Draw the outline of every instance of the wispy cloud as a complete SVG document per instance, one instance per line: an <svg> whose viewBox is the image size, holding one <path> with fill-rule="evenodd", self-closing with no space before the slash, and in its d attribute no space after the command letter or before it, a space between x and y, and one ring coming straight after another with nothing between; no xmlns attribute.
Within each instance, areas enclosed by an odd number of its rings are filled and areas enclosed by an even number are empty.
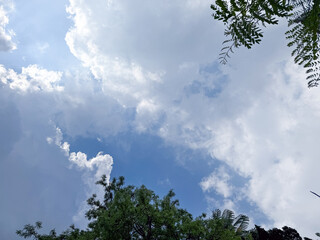
<svg viewBox="0 0 320 240"><path fill-rule="evenodd" d="M214 190L225 198L229 198L232 194L233 188L230 183L230 176L226 171L224 167L220 167L220 168L216 170L209 176L204 178L200 183L200 185L203 191L209 191Z"/></svg>
<svg viewBox="0 0 320 240"><path fill-rule="evenodd" d="M69 157L70 148L70 144L67 142L62 142L63 138L63 136L62 132L60 128L56 127L56 135L53 137L47 137L46 141L50 144L54 143L56 145L63 151L65 155Z"/></svg>

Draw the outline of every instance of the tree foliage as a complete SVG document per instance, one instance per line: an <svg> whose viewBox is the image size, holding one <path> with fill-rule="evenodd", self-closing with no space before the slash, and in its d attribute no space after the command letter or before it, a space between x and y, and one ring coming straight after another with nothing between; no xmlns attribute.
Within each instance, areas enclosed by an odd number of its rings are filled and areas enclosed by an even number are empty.
<svg viewBox="0 0 320 240"><path fill-rule="evenodd" d="M226 25L225 34L227 38L223 43L223 48L221 49L220 58L221 63L226 64L231 52L236 48L243 46L249 49L255 44L259 44L263 36L262 27L278 24L279 18L287 18L289 30L286 33L289 47L294 47L292 54L296 63L306 68L307 78L309 87L314 87L319 85L320 77L319 53L320 23L320 0L215 0L215 4L210 5L214 12L212 16L216 19L221 21Z"/></svg>
<svg viewBox="0 0 320 240"><path fill-rule="evenodd" d="M254 240L302 240L302 238L298 232L295 229L285 226L281 229L275 228L273 228L267 231L263 228L259 226L255 225L255 227L251 232L253 239ZM304 239L307 240L312 240L310 239L305 237Z"/></svg>
<svg viewBox="0 0 320 240"><path fill-rule="evenodd" d="M179 207L179 202L175 197L175 193L171 190L162 198L144 186L138 187L124 185L124 178L114 179L108 184L106 176L103 176L97 183L104 188L104 198L99 200L95 194L87 200L90 207L85 216L90 220L86 230L81 230L72 225L65 231L58 235L54 229L48 234L40 234L39 231L42 227L41 222L37 222L33 225L28 224L22 229L15 232L20 236L24 238L31 238L37 240L128 240L225 240L290 239L299 240L299 234L293 229L285 227L281 230L270 230L267 232L259 226L252 230L247 230L249 222L249 218L241 214L237 216L230 210L225 209L222 213L219 209L214 210L210 216L204 214L195 218L187 211ZM278 238L270 237L271 236L289 236L289 238ZM269 238L263 238L265 233Z"/></svg>
<svg viewBox="0 0 320 240"><path fill-rule="evenodd" d="M104 176L96 183L104 187L104 197L100 201L95 194L87 200L90 208L85 215L90 221L86 230L81 230L72 226L58 236L54 229L48 234L40 234L39 229L43 226L39 221L34 225L26 224L22 230L18 230L17 234L24 238L31 238L39 240L84 239L136 240L136 239L153 240L167 240L182 239L195 240L206 239L237 240L246 239L249 235L247 229L249 218L243 215L240 215L236 217L232 211L226 210L222 213L218 210L214 211L211 217L208 217L204 214L194 219L191 214L184 209L179 207L179 201L175 198L175 193L171 190L162 198L144 186L138 187L124 185L124 178L114 179L108 184L106 176Z"/></svg>

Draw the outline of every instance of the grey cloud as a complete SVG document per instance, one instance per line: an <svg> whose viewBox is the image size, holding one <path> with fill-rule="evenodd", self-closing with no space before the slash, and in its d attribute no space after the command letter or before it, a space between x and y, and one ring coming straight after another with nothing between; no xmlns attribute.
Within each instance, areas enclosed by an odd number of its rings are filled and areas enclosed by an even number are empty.
<svg viewBox="0 0 320 240"><path fill-rule="evenodd" d="M0 145L1 159L5 159L9 154L12 150L14 145L19 139L21 136L21 122L18 110L14 104L15 103L5 101L2 96L0 99Z"/></svg>
<svg viewBox="0 0 320 240"><path fill-rule="evenodd" d="M55 136L54 123L67 132L69 138L80 136L90 136L94 134L101 136L116 134L126 128L126 111L115 101L96 91L93 83L85 78L86 74L82 74L81 83L77 82L76 74L68 76L63 75L64 91L54 89L50 92L44 90L23 92L11 88L2 82L0 90L0 132L0 196L0 209L2 213L0 219L0 239L16 239L15 230L27 223L31 223L40 220L45 222L45 231L53 227L60 231L73 222L73 217L80 207L82 201L87 198L83 189L89 187L82 184L82 173L70 169L70 163L65 155L57 146L47 144L47 136Z"/></svg>

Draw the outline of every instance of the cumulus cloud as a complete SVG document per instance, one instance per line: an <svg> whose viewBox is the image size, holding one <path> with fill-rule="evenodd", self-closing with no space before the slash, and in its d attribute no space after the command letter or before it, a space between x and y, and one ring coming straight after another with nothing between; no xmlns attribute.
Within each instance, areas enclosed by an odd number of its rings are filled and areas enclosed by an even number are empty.
<svg viewBox="0 0 320 240"><path fill-rule="evenodd" d="M100 152L94 157L88 160L86 154L81 152L71 152L68 160L82 170L91 171L94 169L97 169L93 177L91 174L86 173L82 176L85 183L90 189L86 192L87 197L91 197L93 193L96 194L98 199L103 200L104 193L102 189L95 184L100 179L102 175L106 175L107 183L110 179L111 170L112 172L113 159L110 155ZM73 221L82 227L86 227L88 221L85 217L85 213L89 210L89 206L87 205L87 201L83 201L80 205L77 213L73 217Z"/></svg>
<svg viewBox="0 0 320 240"><path fill-rule="evenodd" d="M319 116L319 97L318 90L311 91L307 89L305 85L303 72L290 62L277 65L273 65L268 72L268 76L264 79L272 83L263 82L264 90L259 92L260 96L257 96L253 89L244 86L236 90L243 92L242 96L249 91L255 97L250 104L233 118L220 123L219 127L214 129L214 136L208 144L208 150L212 156L225 162L243 176L249 179L243 190L249 199L257 204L274 222L276 226L291 225L300 229L305 234L311 235L317 228L313 222L320 213L314 205L316 200L309 194L309 190L318 188L316 183L320 180L317 171L317 157L320 153L315 145L319 140L320 128L314 123ZM304 222L299 221L306 215L310 216L310 221ZM228 90L234 93L236 91Z"/></svg>
<svg viewBox="0 0 320 240"><path fill-rule="evenodd" d="M8 12L12 10L13 8L13 3L10 1L2 1L4 0L0 1L0 51L8 51L16 49L16 45L13 41L12 39L14 35L14 32L11 30L7 30L6 28L9 22Z"/></svg>
<svg viewBox="0 0 320 240"><path fill-rule="evenodd" d="M77 166L81 169L86 169L91 171L95 169L96 167L97 171L96 169L95 179L97 180L104 174L106 175L107 179L107 181L109 181L112 168L113 160L113 159L110 155L100 152L94 157L88 160L87 158L87 154L80 152L71 152L70 154L70 144L67 142L62 142L63 138L62 130L58 127L56 127L56 133L55 137L47 137L47 142L50 144L54 143L56 145L63 151L68 158L71 163L76 165ZM88 182L89 185L92 182Z"/></svg>
<svg viewBox="0 0 320 240"><path fill-rule="evenodd" d="M43 68L38 65L32 65L22 68L21 72L1 66L0 71L1 128L4 134L1 140L5 149L1 153L1 169L5 169L2 174L3 178L14 176L23 168L27 168L28 174L11 180L12 184L10 189L3 186L0 193L9 196L4 200L4 207L8 203L8 208L5 212L4 217L14 210L15 203L20 206L24 206L8 224L13 227L33 221L32 217L37 216L41 218L46 214L56 217L55 213L49 209L64 209L68 206L63 219L56 225L60 230L70 223L72 214L77 211L75 202L84 200L93 193L97 193L102 196L101 189L96 187L95 182L105 173L109 178L112 167L112 157L107 154L98 153L95 157L87 157L83 152L73 153L87 160L87 164L83 167L77 165L78 161L69 162L71 144L64 140L62 131L71 138L94 136L102 139L107 136L113 135L127 128L127 117L131 117L131 109L127 111L113 99L102 93L87 71L71 72L62 73ZM80 223L85 228L84 214L79 213L86 210L86 203L83 202L74 218L75 223ZM79 169L84 183L86 196L82 196L83 191L81 182L74 182L77 171L71 171L67 169L68 165ZM21 185L21 181L24 181L24 185L33 190L16 194L11 189L19 189ZM62 193L67 199L61 202L52 197L53 192L55 197ZM40 206L38 211L31 211L32 207L25 206ZM59 153L52 145L56 146L63 154ZM31 191L33 196L42 196L35 199L30 195ZM52 129L52 124L61 127ZM29 199L22 203L19 199ZM4 234L8 233L12 230L5 230ZM69 187L75 183L71 191ZM34 186L34 181L40 184ZM47 186L48 181L53 184ZM76 156L71 160L77 160ZM5 225L3 230L9 226ZM44 176L45 180L40 181ZM18 223L16 219L20 219Z"/></svg>
<svg viewBox="0 0 320 240"><path fill-rule="evenodd" d="M283 49L284 44L279 40L279 45L275 45L270 39L260 49L234 55L229 69L222 69L213 62L219 50L222 37L222 28L212 23L209 1L193 0L183 2L176 0L151 2L139 1L132 2L123 0L113 1L98 0L94 2L71 0L67 10L75 24L66 35L66 41L72 53L88 68L95 79L88 74L61 73L44 69L36 65L25 66L20 73L0 66L0 80L5 87L0 90L12 93L18 111L24 118L24 124L31 128L23 130L25 135L35 134L41 123L52 121L62 128L68 136L93 136L101 138L119 133L133 126L138 132L149 131L160 136L171 144L182 145L195 149L201 149L212 156L212 161L221 161L247 180L240 190L246 193L248 201L255 203L278 226L291 225L310 235L318 230L317 220L320 215L317 200L308 190L317 192L319 179L318 165L320 129L317 124L320 114L320 98L317 90L307 90L303 72L288 60L289 52ZM85 171L84 180L95 179L101 172L111 173L113 157L100 153L91 159L83 152L70 152L70 145L64 141L61 130L56 129L56 137L46 138L49 143L55 144L69 157L69 161ZM208 195L211 188L225 197L220 206L235 207L234 202L228 199L236 189L229 174L218 168L213 174L203 178L201 185ZM22 93L18 96L10 91ZM92 177L93 168L97 170Z"/></svg>
<svg viewBox="0 0 320 240"><path fill-rule="evenodd" d="M87 155L84 153L80 152L74 153L76 152L72 152L69 157L69 161L70 161L78 166L79 168L93 170L94 167L98 167L95 176L96 180L98 180L104 173L107 177L107 182L109 182L111 171L112 169L113 159L110 155L100 152L94 157L88 160L87 159Z"/></svg>
<svg viewBox="0 0 320 240"><path fill-rule="evenodd" d="M204 46L212 45L209 39L202 36L211 36L213 41L214 32L209 27L210 13L208 8L208 15L203 15L203 9L209 5L198 1L187 1L182 9L180 1L158 2L155 9L154 4L142 2L140 8L135 7L140 3L129 3L122 1L98 1L96 5L72 0L67 10L71 15L75 26L66 34L66 41L72 53L82 61L83 65L89 67L95 77L102 80L102 87L104 92L118 100L122 105L135 107L147 102L153 104L153 108L162 103L157 99L159 93L166 89L165 96L170 102L181 89L173 89L180 86L181 81L188 82L190 78L185 78L186 74L196 75L193 70L198 71L194 63L206 55ZM195 28L206 22L208 29L201 28L205 32L194 32ZM164 80L175 77L176 81L169 82ZM148 26L144 22L148 20ZM170 86L171 92L167 91ZM153 93L157 91L157 96Z"/></svg>
<svg viewBox="0 0 320 240"><path fill-rule="evenodd" d="M4 84L8 85L12 89L18 90L23 93L28 91L31 92L36 92L41 91L48 92L59 91L63 91L63 87L59 85L62 76L62 72L50 71L42 68L37 65L30 65L27 67L22 67L21 73L17 73L17 72L11 69L7 69L2 65L0 65L0 81Z"/></svg>
<svg viewBox="0 0 320 240"><path fill-rule="evenodd" d="M320 113L319 104L320 99L317 89L307 90L303 70L297 67L289 60L290 54L280 36L285 29L267 31L275 39L280 39L276 44L267 36L263 46L248 53L241 52L234 56L229 69L222 70L214 63L221 41L218 36L222 35L220 26L212 24L210 16L209 1L186 1L184 5L179 1L158 1L154 3L119 1L97 1L93 3L76 0L71 0L67 10L75 24L66 35L66 41L72 53L86 66L101 85L103 93L117 100L122 106L135 108L135 124L137 131L150 131L162 137L170 143L184 145L194 149L202 149L212 156L213 161L219 160L227 164L241 176L248 180L241 190L246 193L248 200L255 203L277 226L290 224L309 235L317 230L316 222L319 215L316 201L308 192L311 188L316 191L320 176L315 172L320 166L317 162L319 137L320 130L316 123ZM215 189L227 198L232 189L227 187L228 178L221 174L220 178L210 175L201 184L204 190ZM307 221L305 215L309 216Z"/></svg>
<svg viewBox="0 0 320 240"><path fill-rule="evenodd" d="M102 92L100 84L93 80L89 73L85 70L81 70L72 72L64 72L48 70L38 65L30 65L22 68L20 73L15 70L0 65L0 85L6 93L14 95L14 100L25 114L36 114L40 118L47 123L52 122L65 130L67 135L73 137L82 136L84 137L93 136L101 138L107 136L114 135L128 128L129 122L133 118L132 109L120 105L116 100Z"/></svg>
<svg viewBox="0 0 320 240"><path fill-rule="evenodd" d="M50 144L54 143L56 145L63 151L73 165L75 165L80 169L85 171L83 175L83 179L85 184L90 188L86 193L87 197L91 197L92 194L96 194L99 199L103 199L103 190L94 183L99 180L102 175L106 175L107 182L109 182L112 169L113 162L113 158L108 154L104 154L100 152L94 157L90 159L87 158L87 154L80 152L70 152L70 145L67 141L62 143L63 137L62 132L60 128L56 127L56 135L52 138L47 136L47 142ZM88 222L85 218L85 214L89 208L85 200L80 205L78 211L73 217L73 221L82 227L86 226ZM94 176L87 172L92 172L94 169L95 171Z"/></svg>

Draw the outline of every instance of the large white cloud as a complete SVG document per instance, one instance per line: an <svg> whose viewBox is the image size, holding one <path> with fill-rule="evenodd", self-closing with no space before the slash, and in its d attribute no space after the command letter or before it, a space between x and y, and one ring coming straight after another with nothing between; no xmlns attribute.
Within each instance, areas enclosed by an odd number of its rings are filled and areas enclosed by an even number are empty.
<svg viewBox="0 0 320 240"><path fill-rule="evenodd" d="M250 52L239 51L231 62L231 68L224 71L225 75L213 64L220 46L222 32L220 26L213 23L210 14L210 1L154 1L150 4L143 1L95 1L94 3L77 0L71 0L67 10L72 17L75 26L67 33L66 41L71 51L92 73L101 84L104 94L113 97L123 106L136 108L135 123L138 131L151 131L174 143L205 150L214 158L226 163L241 175L249 179L245 191L249 200L254 202L279 226L288 224L311 236L313 232L318 231L317 220L320 214L317 200L308 191L312 189L317 191L320 178L316 171L320 166L318 162L320 130L317 123L320 114L318 89L307 90L303 70L293 65L289 59L289 52L284 46L283 27L279 31L272 29L266 32L272 37L267 37L261 47ZM224 195L229 196L231 192L221 185L224 181L223 174L221 179L208 176L204 190L214 187Z"/></svg>
<svg viewBox="0 0 320 240"><path fill-rule="evenodd" d="M8 51L16 49L16 45L13 41L12 39L14 35L14 33L12 30L8 30L7 27L7 26L9 22L8 11L10 11L13 9L13 5L12 1L8 0L10 1L1 0L0 3L0 51Z"/></svg>
<svg viewBox="0 0 320 240"><path fill-rule="evenodd" d="M318 200L308 190L320 191L317 185L320 179L317 173L319 150L318 146L320 129L317 124L320 114L318 89L307 90L303 72L289 61L289 52L283 48L282 34L272 29L266 32L273 38L267 38L261 47L250 52L240 51L233 56L230 69L219 70L218 66L212 63L216 58L222 38L222 27L214 23L210 15L210 1L191 0L186 1L172 0L149 3L142 1L112 1L98 0L94 2L75 0L70 0L70 5L67 9L75 24L67 34L66 41L71 51L92 72L94 79L87 72L64 73L47 70L35 65L26 66L19 72L0 66L1 91L16 109L18 114L12 113L22 123L19 143L9 143L17 155L18 149L32 159L34 153L29 150L33 140L52 135L52 122L58 125L69 137L84 136L106 137L130 129L132 124L137 131L149 131L162 137L170 143L183 145L195 149L202 149L248 179L247 184L239 189L231 182L232 178L221 168L202 180L203 190L214 189L227 199L222 204L232 207L237 202L233 197L235 190L243 193L279 226L292 225L305 234L311 235L318 230L317 221L319 215ZM111 162L109 156L100 154L90 160L83 152L71 153L71 160L80 166L90 169L106 161ZM70 155L70 146L63 140L61 131L55 139L49 140L61 147L66 155ZM40 157L45 155L38 148ZM3 116L8 111L4 107Z"/></svg>
<svg viewBox="0 0 320 240"><path fill-rule="evenodd" d="M168 1L155 3L135 2L130 3L121 1L99 1L94 4L76 1L70 1L70 6L66 9L73 17L75 24L65 38L72 53L82 61L84 65L90 68L95 77L102 80L103 90L126 106L136 106L141 102L148 102L154 105L162 104L155 96L154 92L158 93L165 89L164 96L157 96L168 98L168 102L172 100L181 86L180 81L186 83L191 80L189 74L196 76L197 67L193 64L211 59L206 54L208 49L214 45L214 33L210 26L210 12L208 8L207 14L203 14L203 8L209 6L207 2L193 1L187 1L183 5L177 1ZM177 79L173 82L163 81L173 77ZM200 27L206 22L207 28ZM203 37L208 36L212 38Z"/></svg>

